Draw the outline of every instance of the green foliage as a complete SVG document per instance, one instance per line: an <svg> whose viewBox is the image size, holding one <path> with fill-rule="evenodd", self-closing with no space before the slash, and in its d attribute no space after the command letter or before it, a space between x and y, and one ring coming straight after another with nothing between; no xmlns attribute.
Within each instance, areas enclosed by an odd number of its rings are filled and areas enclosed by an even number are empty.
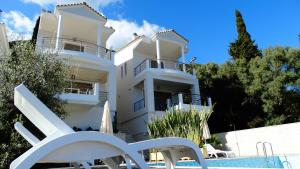
<svg viewBox="0 0 300 169"><path fill-rule="evenodd" d="M197 78L199 79L200 89L201 96L204 98L211 97L214 104L214 112L211 117L209 121L209 125L211 128L212 133L222 132L226 131L233 130L233 125L235 125L237 129L242 129L249 128L247 123L251 121L255 116L261 112L259 106L251 104L252 103L246 101L247 95L242 84L236 74L234 63L227 62L219 65L212 63L194 65L197 73Z"/></svg>
<svg viewBox="0 0 300 169"><path fill-rule="evenodd" d="M213 132L222 132L232 130L234 124L236 129L243 129L271 125L300 121L300 73L300 50L287 47L271 47L263 50L263 56L253 58L245 65L239 64L246 59L239 59L219 65L213 63L209 63L204 65L195 65L199 82L202 97L211 97L215 104L214 113L210 119L209 124ZM247 79L246 83L242 79ZM244 74L240 72L243 70Z"/></svg>
<svg viewBox="0 0 300 169"><path fill-rule="evenodd" d="M203 144L203 140L202 136L203 132L203 127L212 113L212 109L203 109L199 112L195 110L184 111L180 110L174 110L166 112L166 114L163 118L159 118L155 119L150 123L149 122L148 127L149 133L152 138L167 137L180 137L189 139L193 141L198 145L201 147Z"/></svg>
<svg viewBox="0 0 300 169"><path fill-rule="evenodd" d="M251 38L250 34L247 32L245 24L241 14L237 9L235 13L236 15L236 24L238 35L238 37L236 41L230 44L229 54L234 58L232 59L245 59L245 62L247 62L254 58L258 56L262 56L261 52L258 49L257 45L253 44L255 43Z"/></svg>
<svg viewBox="0 0 300 169"><path fill-rule="evenodd" d="M68 69L62 61L58 59L56 55L48 53L47 54L36 52L34 50L34 45L27 41L20 41L13 43L10 54L0 56L0 132L0 168L7 168L13 159L14 159L30 147L30 146L14 129L14 123L18 121L23 123L23 125L36 134L40 134L38 130L24 117L14 105L14 87L22 83L23 83L42 101L52 110L62 117L64 114L63 103L55 96L63 91L65 87Z"/></svg>
<svg viewBox="0 0 300 169"><path fill-rule="evenodd" d="M223 149L222 142L221 142L219 137L217 136L219 135L213 134L210 139L206 140L206 144L207 143L211 144L214 148L221 149Z"/></svg>

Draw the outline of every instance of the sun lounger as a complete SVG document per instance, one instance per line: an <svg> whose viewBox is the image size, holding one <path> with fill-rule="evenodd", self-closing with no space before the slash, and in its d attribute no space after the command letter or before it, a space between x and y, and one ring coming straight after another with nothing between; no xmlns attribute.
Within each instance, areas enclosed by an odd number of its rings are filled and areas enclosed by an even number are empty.
<svg viewBox="0 0 300 169"><path fill-rule="evenodd" d="M208 152L208 155L211 157L219 158L220 156L221 153L224 157L228 158L229 157L234 157L235 155L233 151L226 151L215 149L212 145L208 144L205 144L206 148Z"/></svg>
<svg viewBox="0 0 300 169"><path fill-rule="evenodd" d="M208 169L201 152L197 146L189 140L181 138L167 138L155 139L128 144L122 140L112 135L102 133L93 131L89 131L75 132L48 108L22 84L15 88L15 106L38 128L47 136L47 137L40 141L24 127L20 123L16 123L15 128L33 147L12 162L10 166L11 169L25 169L30 168L36 163L57 163L70 162L79 164L83 163L85 166L87 161L91 161L95 159L102 159L112 168L119 168L119 165L112 159L115 157L125 157L127 162L129 157L138 167L144 169L148 169L149 167L139 153L141 151L155 148L160 150L164 156L167 168L170 169L174 168L176 161L181 157L189 155L190 156L201 164L203 169Z"/></svg>

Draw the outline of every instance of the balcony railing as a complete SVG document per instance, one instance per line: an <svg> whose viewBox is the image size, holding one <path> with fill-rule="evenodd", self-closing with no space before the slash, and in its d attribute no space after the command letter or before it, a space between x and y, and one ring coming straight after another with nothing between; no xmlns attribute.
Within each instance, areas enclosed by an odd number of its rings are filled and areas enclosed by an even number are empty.
<svg viewBox="0 0 300 169"><path fill-rule="evenodd" d="M145 108L145 99L144 98L134 103L134 112L135 112L141 109Z"/></svg>
<svg viewBox="0 0 300 169"><path fill-rule="evenodd" d="M201 105L201 98L199 94L191 94L186 93L182 93L174 95L167 101L169 106L173 106L178 105L181 103L182 104Z"/></svg>
<svg viewBox="0 0 300 169"><path fill-rule="evenodd" d="M94 95L94 93L93 89L87 89L73 88L69 87L71 88L66 88L64 89L64 93L80 94L90 95Z"/></svg>
<svg viewBox="0 0 300 169"><path fill-rule="evenodd" d="M146 59L139 64L139 65L134 68L134 73L136 77L139 73L140 73L147 68L158 68L160 67L162 69L169 69L183 71L182 64L181 62L169 60L162 59L158 60L152 59Z"/></svg>
<svg viewBox="0 0 300 169"><path fill-rule="evenodd" d="M101 107L103 107L105 103L108 99L108 92L104 91L100 91L99 94L99 103Z"/></svg>
<svg viewBox="0 0 300 169"><path fill-rule="evenodd" d="M78 52L85 53L97 56L105 59L112 60L112 58L114 53L115 52L106 48L93 43L80 40L79 40L76 38L59 38L58 41L58 45L56 49L56 46L57 38L49 37L44 37L42 40L41 44L38 46L42 49L55 50L55 49L60 50L65 50Z"/></svg>

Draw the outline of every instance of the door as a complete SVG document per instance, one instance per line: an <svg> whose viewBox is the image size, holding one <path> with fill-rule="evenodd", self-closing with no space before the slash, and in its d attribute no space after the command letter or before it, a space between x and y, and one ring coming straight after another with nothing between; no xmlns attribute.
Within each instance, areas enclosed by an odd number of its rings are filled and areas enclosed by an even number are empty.
<svg viewBox="0 0 300 169"><path fill-rule="evenodd" d="M171 93L163 92L159 92L155 91L154 94L155 106L155 110L158 111L163 111L167 110L167 99L171 98L172 94Z"/></svg>

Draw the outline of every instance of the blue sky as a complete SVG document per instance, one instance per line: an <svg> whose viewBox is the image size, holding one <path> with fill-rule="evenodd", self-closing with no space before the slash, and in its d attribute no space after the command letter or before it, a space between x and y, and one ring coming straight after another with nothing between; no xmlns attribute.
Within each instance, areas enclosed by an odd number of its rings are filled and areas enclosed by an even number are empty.
<svg viewBox="0 0 300 169"><path fill-rule="evenodd" d="M222 63L231 59L227 51L230 42L234 41L236 37L235 16L235 10L239 9L243 16L249 32L258 45L260 49L278 45L285 46L299 47L299 41L297 37L300 32L300 0L197 0L184 1L174 0L103 0L95 1L91 4L104 13L109 19L108 23L116 29L116 34L109 43L121 46L130 40L131 35L134 31L140 34L150 35L154 32L163 29L174 29L179 33L186 37L190 40L188 58L196 55L198 63L206 63L211 62ZM1 0L1 8L4 12L2 16L2 21L6 22L10 32L14 32L19 35L23 35L29 37L35 19L42 9L53 10L56 0ZM68 0L60 0L62 1L69 2Z"/></svg>

